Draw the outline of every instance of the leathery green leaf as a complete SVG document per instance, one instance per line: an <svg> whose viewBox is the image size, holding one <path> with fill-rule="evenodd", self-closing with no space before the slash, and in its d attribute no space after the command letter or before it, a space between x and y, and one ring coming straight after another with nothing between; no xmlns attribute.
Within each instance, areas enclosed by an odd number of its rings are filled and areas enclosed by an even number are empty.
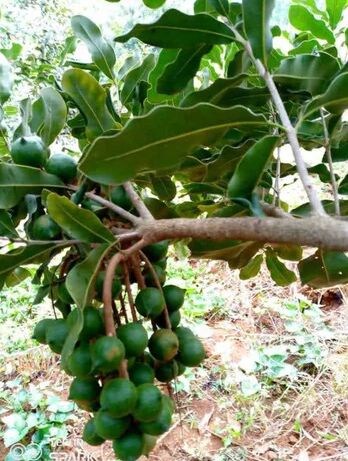
<svg viewBox="0 0 348 461"><path fill-rule="evenodd" d="M289 285L297 280L296 274L292 271L287 268L284 263L281 262L274 251L270 249L267 249L266 256L266 264L270 273L271 277L276 284L284 287Z"/></svg>
<svg viewBox="0 0 348 461"><path fill-rule="evenodd" d="M10 215L7 211L3 210L0 210L0 236L4 236L12 238L14 238L18 237L18 234L15 228L14 224Z"/></svg>
<svg viewBox="0 0 348 461"><path fill-rule="evenodd" d="M253 50L255 57L261 60L265 65L267 62L268 56L272 48L272 36L271 29L269 24L275 4L275 0L242 0L243 7L244 29Z"/></svg>
<svg viewBox="0 0 348 461"><path fill-rule="evenodd" d="M204 44L209 45L231 43L234 39L234 34L226 25L207 14L188 15L179 11L174 9L170 9L164 13L160 19L152 24L138 24L128 33L122 36L116 38L116 41L123 43L134 37L150 45L162 48L191 48L198 45Z"/></svg>
<svg viewBox="0 0 348 461"><path fill-rule="evenodd" d="M71 21L72 28L77 37L85 42L92 57L93 61L104 74L112 80L114 77L113 68L116 62L115 53L112 46L104 39L98 26L88 18L84 16L79 15L73 17Z"/></svg>
<svg viewBox="0 0 348 461"><path fill-rule="evenodd" d="M262 254L260 254L256 256L251 260L250 260L248 264L241 269L239 275L241 280L248 280L255 277L259 274L264 259Z"/></svg>
<svg viewBox="0 0 348 461"><path fill-rule="evenodd" d="M19 203L26 194L40 194L44 188L51 189L64 188L65 186L58 177L44 172L39 169L30 167L4 163L0 163L0 209L10 209Z"/></svg>
<svg viewBox="0 0 348 461"><path fill-rule="evenodd" d="M116 129L116 123L107 108L106 102L107 94L103 88L94 77L84 70L78 69L70 69L64 73L62 80L62 85L63 89L71 98L76 104L82 113L86 121L86 134L88 139L92 140L110 130Z"/></svg>
<svg viewBox="0 0 348 461"><path fill-rule="evenodd" d="M135 118L130 121L121 132L113 136L103 137L98 138L87 151L80 164L80 170L91 179L104 184L121 183L135 177L138 173L146 171L157 171L175 166L187 155L200 146L211 146L230 129L236 127L240 130L261 126L266 123L264 116L255 114L242 106L236 106L230 109L222 109L209 104L200 104L192 108L185 109L166 106L155 108L145 116Z"/></svg>
<svg viewBox="0 0 348 461"><path fill-rule="evenodd" d="M348 72L342 74L337 76L331 83L327 90L323 95L319 96L311 101L305 110L303 118L306 118L321 108L324 107L328 112L339 115L343 113L348 107Z"/></svg>
<svg viewBox="0 0 348 461"><path fill-rule="evenodd" d="M208 45L202 44L192 48L181 49L175 61L169 64L165 67L164 71L157 81L157 92L164 94L175 94L183 90L191 79L194 77L199 69L202 57L210 51L212 47Z"/></svg>
<svg viewBox="0 0 348 461"><path fill-rule="evenodd" d="M112 245L107 244L103 244L94 249L88 254L87 258L78 264L76 264L68 274L66 280L66 286L70 294L79 308L85 308L92 299L94 291L94 286L97 275L103 260L112 247Z"/></svg>
<svg viewBox="0 0 348 461"><path fill-rule="evenodd" d="M308 31L312 33L315 37L325 40L332 44L336 43L335 42L335 38L332 32L328 28L324 21L316 18L305 6L301 5L291 5L289 12L289 19L291 24L296 28L301 31Z"/></svg>
<svg viewBox="0 0 348 461"><path fill-rule="evenodd" d="M327 287L348 283L348 257L342 252L338 252L318 250L315 254L301 261L298 266L302 283L317 289Z"/></svg>
<svg viewBox="0 0 348 461"><path fill-rule="evenodd" d="M54 193L48 194L47 205L48 213L52 218L70 237L90 243L107 242L114 242L115 240L113 234L106 228L95 214L88 210L80 208L67 198Z"/></svg>
<svg viewBox="0 0 348 461"><path fill-rule="evenodd" d="M40 131L40 135L47 146L52 144L64 127L67 115L67 108L64 100L55 88L44 88L41 92L41 96L44 116L43 125Z"/></svg>
<svg viewBox="0 0 348 461"><path fill-rule="evenodd" d="M230 198L250 198L251 194L260 181L267 165L274 151L280 140L280 136L266 136L260 140L252 147L251 147L241 159L234 172L228 186L228 194Z"/></svg>

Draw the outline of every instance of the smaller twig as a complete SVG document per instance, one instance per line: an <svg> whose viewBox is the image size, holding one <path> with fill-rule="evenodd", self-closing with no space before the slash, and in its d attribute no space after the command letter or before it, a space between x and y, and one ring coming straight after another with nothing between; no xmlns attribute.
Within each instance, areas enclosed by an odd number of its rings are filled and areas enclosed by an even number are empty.
<svg viewBox="0 0 348 461"><path fill-rule="evenodd" d="M293 218L293 216L285 211L281 208L276 206L271 205L265 202L261 202L261 206L263 211L264 211L267 216L278 218Z"/></svg>
<svg viewBox="0 0 348 461"><path fill-rule="evenodd" d="M130 308L133 321L134 322L135 322L139 319L137 319L137 314L134 303L133 295L132 295L130 279L129 270L127 265L126 262L123 262L123 270L127 295L128 301Z"/></svg>
<svg viewBox="0 0 348 461"><path fill-rule="evenodd" d="M325 146L326 156L328 161L330 173L332 189L334 199L335 207L335 212L336 216L340 216L340 204L337 184L332 157L329 133L323 109L321 107L320 112L323 126L325 142Z"/></svg>
<svg viewBox="0 0 348 461"><path fill-rule="evenodd" d="M156 286L161 292L163 296L163 289L157 274L153 266L150 261L145 254L141 251L139 253L141 257L150 271L154 280ZM165 323L167 329L171 329L172 327L171 323L167 306L165 300L164 301L164 308L163 312ZM164 295L163 298L164 300Z"/></svg>
<svg viewBox="0 0 348 461"><path fill-rule="evenodd" d="M132 268L132 269L138 285L138 288L141 290L147 287L142 273L140 267L139 260L140 259L134 256L131 258Z"/></svg>
<svg viewBox="0 0 348 461"><path fill-rule="evenodd" d="M137 232L133 231L135 232L123 233L117 236L117 240L121 242L130 241L130 240L134 240L141 237L141 235Z"/></svg>
<svg viewBox="0 0 348 461"><path fill-rule="evenodd" d="M121 207L98 195L92 192L86 192L85 196L90 199L100 204L113 211L120 216L136 225L141 219L125 210ZM78 190L78 186L69 186L69 189L74 191Z"/></svg>
<svg viewBox="0 0 348 461"><path fill-rule="evenodd" d="M52 244L61 245L72 245L85 243L79 240L28 240L20 238L2 237L0 237L0 241L4 241L10 243L20 243L28 245L48 245Z"/></svg>
<svg viewBox="0 0 348 461"><path fill-rule="evenodd" d="M121 321L120 316L118 312L117 307L115 301L116 300L112 300L112 307L114 318L115 320L117 325L119 326L121 325Z"/></svg>
<svg viewBox="0 0 348 461"><path fill-rule="evenodd" d="M125 182L123 186L129 197L131 201L141 217L141 218L146 219L152 220L154 219L151 213L143 201L140 197L135 190L133 186L130 182Z"/></svg>
<svg viewBox="0 0 348 461"><path fill-rule="evenodd" d="M124 299L122 295L122 293L120 293L119 299L121 306L121 315L123 315L125 319L126 323L129 323L126 307L126 305Z"/></svg>

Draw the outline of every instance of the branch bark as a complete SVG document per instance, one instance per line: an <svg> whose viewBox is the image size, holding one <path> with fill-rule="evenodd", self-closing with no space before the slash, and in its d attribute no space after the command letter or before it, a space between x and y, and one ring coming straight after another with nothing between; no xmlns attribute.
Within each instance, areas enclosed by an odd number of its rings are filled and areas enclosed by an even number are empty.
<svg viewBox="0 0 348 461"><path fill-rule="evenodd" d="M152 220L154 219L151 213L137 193L134 188L131 182L127 182L123 184L123 186L134 206L138 212L140 216L144 219L148 219Z"/></svg>
<svg viewBox="0 0 348 461"><path fill-rule="evenodd" d="M348 251L348 223L344 221L325 216L315 216L303 219L297 219L290 217L274 218L270 217L264 218L253 217L231 218L180 219L157 220L153 222L145 221L137 228L146 245L168 239L179 239L190 238L214 240L231 240L254 241L265 243L294 244L311 247L340 251Z"/></svg>

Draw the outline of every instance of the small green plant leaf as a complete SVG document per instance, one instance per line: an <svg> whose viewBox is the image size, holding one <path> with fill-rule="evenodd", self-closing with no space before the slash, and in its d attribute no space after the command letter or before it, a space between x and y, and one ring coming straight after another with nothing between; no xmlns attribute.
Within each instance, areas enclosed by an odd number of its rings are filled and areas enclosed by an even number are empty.
<svg viewBox="0 0 348 461"><path fill-rule="evenodd" d="M47 205L48 213L57 224L71 237L86 242L93 243L104 242L114 242L115 240L113 234L107 229L93 212L80 208L67 198L54 193L50 193L47 198Z"/></svg>
<svg viewBox="0 0 348 461"><path fill-rule="evenodd" d="M200 104L192 108L186 109L165 106L156 108L145 116L132 119L118 135L101 137L94 142L81 161L80 170L90 178L104 184L115 184L124 182L134 177L139 173L145 171L158 171L178 165L181 160L199 146L208 146L212 145L225 134L228 129L236 127L240 130L260 126L266 123L263 115L257 115L242 106L236 106L230 109L223 109L207 104ZM164 124L162 120L166 120L165 129L157 129ZM166 156L162 154L164 148Z"/></svg>
<svg viewBox="0 0 348 461"><path fill-rule="evenodd" d="M243 7L244 29L253 50L254 56L265 64L267 64L268 57L272 47L272 36L270 24L270 21L275 4L275 0L243 0L242 3Z"/></svg>
<svg viewBox="0 0 348 461"><path fill-rule="evenodd" d="M279 143L281 137L277 136L266 136L260 140L246 152L246 154L242 157L233 174L228 186L228 194L230 198L250 198L252 193L259 183L267 165L273 154L274 150Z"/></svg>
<svg viewBox="0 0 348 461"><path fill-rule="evenodd" d="M106 105L106 101L107 95L105 91L95 78L85 71L80 69L72 69L65 72L62 79L62 85L63 89L71 98L74 101L86 120L86 134L88 139L92 140L106 132L118 128Z"/></svg>
<svg viewBox="0 0 348 461"><path fill-rule="evenodd" d="M73 17L71 21L72 28L76 36L82 40L87 46L91 54L93 61L104 74L112 80L114 77L113 68L116 62L115 53L112 46L104 39L98 26L88 18L84 16L79 15Z"/></svg>
<svg viewBox="0 0 348 461"><path fill-rule="evenodd" d="M116 38L116 41L123 43L134 37L150 45L162 48L191 48L198 45L204 44L209 45L231 43L234 39L234 34L226 25L207 14L189 15L174 9L170 9L164 13L160 19L152 24L138 24L128 33L122 36Z"/></svg>
<svg viewBox="0 0 348 461"><path fill-rule="evenodd" d="M0 163L0 209L9 209L17 205L26 194L40 194L44 188L51 189L64 188L65 186L58 177L44 172L35 168L4 163Z"/></svg>
<svg viewBox="0 0 348 461"><path fill-rule="evenodd" d="M54 88L46 87L41 92L41 97L44 115L43 125L40 131L40 135L47 146L51 145L64 127L67 115L67 108L63 98Z"/></svg>

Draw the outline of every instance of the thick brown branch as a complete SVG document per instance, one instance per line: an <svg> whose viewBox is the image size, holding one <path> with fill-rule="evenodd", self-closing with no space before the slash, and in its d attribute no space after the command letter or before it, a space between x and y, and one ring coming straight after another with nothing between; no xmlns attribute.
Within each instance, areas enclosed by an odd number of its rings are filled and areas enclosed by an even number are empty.
<svg viewBox="0 0 348 461"><path fill-rule="evenodd" d="M146 244L168 239L196 238L200 239L221 240L229 239L233 240L254 241L265 243L297 244L310 247L321 248L328 250L348 251L348 222L328 217L317 216L303 219L285 218L259 218L255 217L233 218L182 219L158 220L153 223L145 221L137 228Z"/></svg>
<svg viewBox="0 0 348 461"><path fill-rule="evenodd" d="M141 217L144 219L148 219L152 220L154 219L151 213L135 190L131 182L126 182L123 186L129 197L131 201Z"/></svg>

